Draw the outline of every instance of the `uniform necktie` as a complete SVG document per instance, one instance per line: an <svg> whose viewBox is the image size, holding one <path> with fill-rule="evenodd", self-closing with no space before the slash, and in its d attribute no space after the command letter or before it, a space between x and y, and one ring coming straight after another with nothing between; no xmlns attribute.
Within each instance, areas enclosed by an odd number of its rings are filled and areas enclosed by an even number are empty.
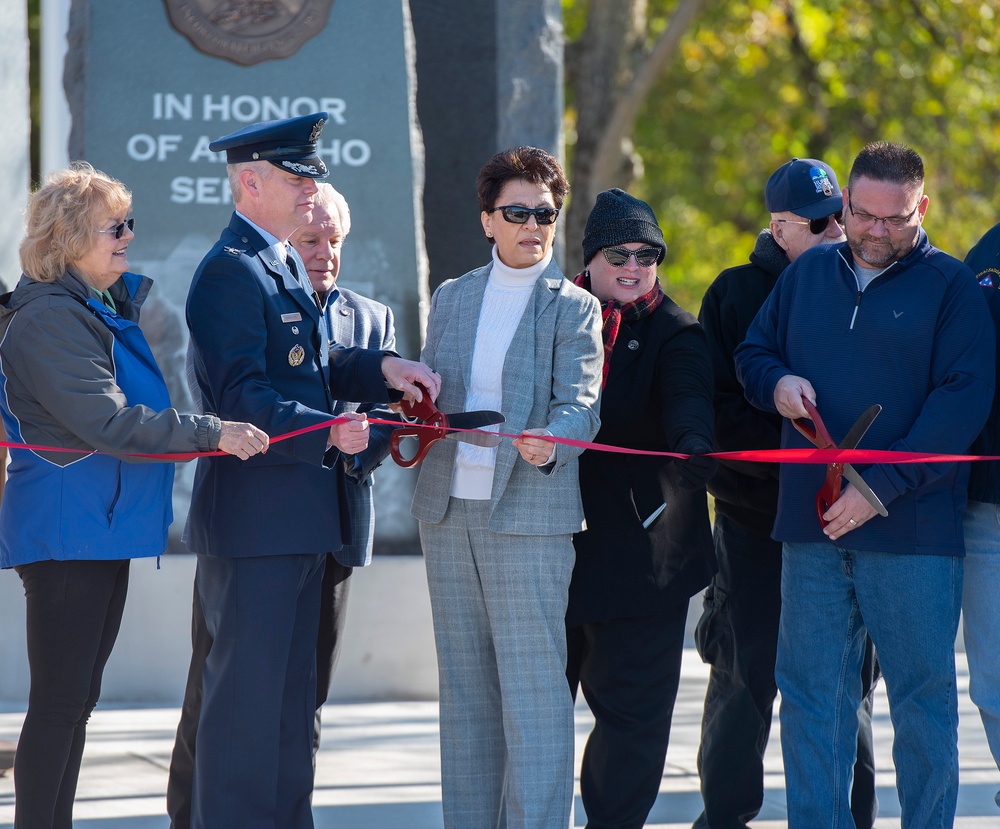
<svg viewBox="0 0 1000 829"><path fill-rule="evenodd" d="M286 245L286 254L285 261L287 266L293 277L297 280L299 279L298 270L295 261L295 257L291 248Z"/></svg>

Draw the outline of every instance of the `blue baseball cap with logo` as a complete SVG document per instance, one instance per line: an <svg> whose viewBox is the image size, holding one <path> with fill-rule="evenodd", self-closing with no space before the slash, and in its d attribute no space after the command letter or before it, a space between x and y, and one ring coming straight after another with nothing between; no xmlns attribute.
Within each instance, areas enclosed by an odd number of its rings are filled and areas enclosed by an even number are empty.
<svg viewBox="0 0 1000 829"><path fill-rule="evenodd" d="M843 198L833 169L820 160L793 158L772 174L765 187L765 207L771 213L790 212L808 219L819 219L843 210Z"/></svg>

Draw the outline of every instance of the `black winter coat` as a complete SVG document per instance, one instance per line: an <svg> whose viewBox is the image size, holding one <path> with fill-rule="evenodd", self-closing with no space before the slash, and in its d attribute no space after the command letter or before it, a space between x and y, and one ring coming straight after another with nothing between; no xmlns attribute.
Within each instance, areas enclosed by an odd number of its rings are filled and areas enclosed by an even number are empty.
<svg viewBox="0 0 1000 829"><path fill-rule="evenodd" d="M684 489L674 471L680 459L616 454L588 450L580 457L580 481L587 529L573 537L577 557L570 589L567 623L569 627L612 619L664 614L705 587L714 573L715 563L705 488ZM654 313L630 325L622 321L601 403L601 427L595 442L640 449L689 453L713 445L712 372L705 335L697 320L666 297ZM662 510L645 529L642 524L663 505Z"/></svg>
<svg viewBox="0 0 1000 829"><path fill-rule="evenodd" d="M763 230L759 235L749 263L723 271L707 290L698 316L707 335L715 382L715 451L779 449L782 419L777 413L761 411L750 404L736 375L733 353L744 339L751 323L789 261L784 251L774 240L769 230ZM778 464L723 461L707 487L715 499L716 513L725 516L744 528L765 536L770 535L777 509L778 487Z"/></svg>

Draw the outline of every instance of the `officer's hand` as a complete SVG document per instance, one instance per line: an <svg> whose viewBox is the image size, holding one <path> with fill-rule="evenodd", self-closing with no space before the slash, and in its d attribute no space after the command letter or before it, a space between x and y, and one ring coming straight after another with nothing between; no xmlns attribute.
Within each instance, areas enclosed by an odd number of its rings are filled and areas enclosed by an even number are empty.
<svg viewBox="0 0 1000 829"><path fill-rule="evenodd" d="M386 355L383 359L381 365L383 375L388 385L404 393L407 398L418 401L422 400L422 391L414 384L418 382L428 390L432 400L436 400L440 391L441 381L440 376L423 363Z"/></svg>
<svg viewBox="0 0 1000 829"><path fill-rule="evenodd" d="M369 439L369 427L367 417L364 413L349 412L339 416L349 419L345 422L337 423L331 426L328 440L328 444L337 448L342 452L352 455L362 451L367 447Z"/></svg>

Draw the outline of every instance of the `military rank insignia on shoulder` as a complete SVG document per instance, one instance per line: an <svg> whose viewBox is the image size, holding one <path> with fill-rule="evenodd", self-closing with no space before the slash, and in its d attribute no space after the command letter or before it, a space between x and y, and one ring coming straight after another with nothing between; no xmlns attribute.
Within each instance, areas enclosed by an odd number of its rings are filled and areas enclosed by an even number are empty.
<svg viewBox="0 0 1000 829"><path fill-rule="evenodd" d="M226 252L235 256L239 256L244 252L239 249L234 247L228 246L223 247L224 252Z"/></svg>

